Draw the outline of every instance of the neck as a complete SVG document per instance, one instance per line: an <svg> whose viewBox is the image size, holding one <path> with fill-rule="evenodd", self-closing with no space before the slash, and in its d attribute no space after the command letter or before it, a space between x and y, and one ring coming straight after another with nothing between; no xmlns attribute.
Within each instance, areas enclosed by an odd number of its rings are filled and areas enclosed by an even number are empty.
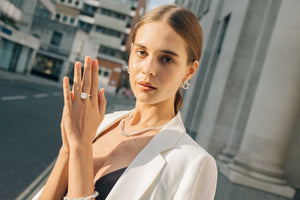
<svg viewBox="0 0 300 200"><path fill-rule="evenodd" d="M164 104L163 106L161 102L160 105L151 105L142 103L137 101L136 103L134 116L133 117L130 122L130 125L138 125L146 127L158 127L164 125L170 121L175 115L174 107L172 104L168 103Z"/></svg>

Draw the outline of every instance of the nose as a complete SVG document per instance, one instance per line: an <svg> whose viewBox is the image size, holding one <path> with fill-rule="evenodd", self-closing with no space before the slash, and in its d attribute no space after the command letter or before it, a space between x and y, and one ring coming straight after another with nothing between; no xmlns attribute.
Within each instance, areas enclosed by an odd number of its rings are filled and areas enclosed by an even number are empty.
<svg viewBox="0 0 300 200"><path fill-rule="evenodd" d="M152 76L156 76L157 70L155 66L157 66L157 63L155 63L155 60L152 56L152 59L149 55L148 59L145 60L143 67L142 73L145 75L150 77L150 76L154 77Z"/></svg>

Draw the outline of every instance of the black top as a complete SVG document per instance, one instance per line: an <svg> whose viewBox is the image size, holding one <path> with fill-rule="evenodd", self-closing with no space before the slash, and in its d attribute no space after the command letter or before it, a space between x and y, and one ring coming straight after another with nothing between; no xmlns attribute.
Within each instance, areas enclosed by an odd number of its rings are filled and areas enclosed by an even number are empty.
<svg viewBox="0 0 300 200"><path fill-rule="evenodd" d="M126 169L128 167L125 167L107 174L97 180L95 184L95 189L99 194L96 198L96 200L105 200L108 195L115 184Z"/></svg>

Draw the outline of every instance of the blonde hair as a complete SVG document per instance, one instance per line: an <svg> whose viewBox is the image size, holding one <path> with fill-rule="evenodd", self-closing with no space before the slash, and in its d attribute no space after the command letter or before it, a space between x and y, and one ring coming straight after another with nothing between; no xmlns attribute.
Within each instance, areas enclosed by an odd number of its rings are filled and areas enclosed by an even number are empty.
<svg viewBox="0 0 300 200"><path fill-rule="evenodd" d="M195 15L190 11L184 8L181 8L175 5L164 5L146 13L141 19L133 31L131 40L133 44L134 43L137 32L144 24L154 22L165 22L172 27L174 31L182 37L186 44L185 48L187 52L188 58L186 63L191 64L195 61L197 61L201 58L203 39L202 30L198 21ZM178 89L174 100L174 105L175 113L177 113L181 107L183 103L183 99L180 88Z"/></svg>

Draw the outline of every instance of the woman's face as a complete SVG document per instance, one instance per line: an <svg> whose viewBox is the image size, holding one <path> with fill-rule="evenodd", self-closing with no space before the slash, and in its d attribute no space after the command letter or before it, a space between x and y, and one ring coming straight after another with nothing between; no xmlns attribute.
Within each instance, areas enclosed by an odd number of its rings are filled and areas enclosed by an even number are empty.
<svg viewBox="0 0 300 200"><path fill-rule="evenodd" d="M163 22L154 22L142 25L137 32L134 43L132 44L129 62L130 78L130 82L132 89L137 101L148 104L168 103L166 105L174 106L174 100L176 92L183 81L192 73L187 63L187 55L185 45L185 41L167 24Z"/></svg>

